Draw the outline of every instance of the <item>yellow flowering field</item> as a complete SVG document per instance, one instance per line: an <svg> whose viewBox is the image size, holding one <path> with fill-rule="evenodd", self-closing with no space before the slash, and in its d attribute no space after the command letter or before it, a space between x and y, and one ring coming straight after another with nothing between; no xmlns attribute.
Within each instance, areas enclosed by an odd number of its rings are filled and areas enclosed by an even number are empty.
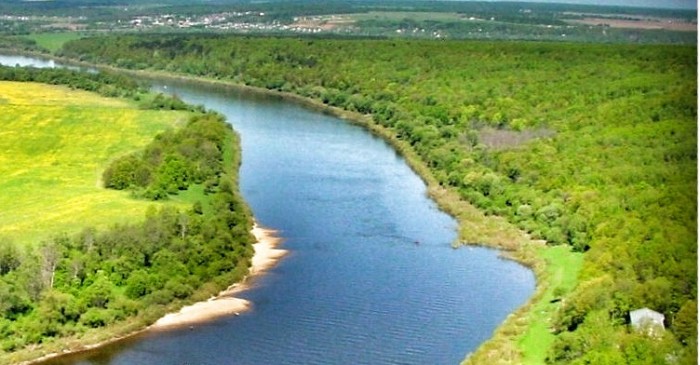
<svg viewBox="0 0 700 365"><path fill-rule="evenodd" d="M104 227L116 223L141 219L149 206L157 203L133 199L128 192L103 189L101 182L102 172L112 159L143 147L159 132L176 126L188 117L186 113L169 111L139 110L137 106L129 101L103 97L89 92L72 90L68 87L16 82L0 82L0 239L9 239L21 243L32 244L48 239L57 234L78 232L86 226ZM181 204L174 200L168 204Z"/></svg>

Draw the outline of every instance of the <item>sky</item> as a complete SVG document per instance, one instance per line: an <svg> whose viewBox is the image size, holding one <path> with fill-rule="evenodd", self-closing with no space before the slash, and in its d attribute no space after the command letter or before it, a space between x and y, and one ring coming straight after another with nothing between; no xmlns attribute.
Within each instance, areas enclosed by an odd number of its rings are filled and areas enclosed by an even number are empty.
<svg viewBox="0 0 700 365"><path fill-rule="evenodd" d="M697 9L697 0L606 0L528 0L495 0L498 1L519 1L530 2L553 3L566 3L575 4L598 5L630 6L641 7L666 8L677 9Z"/></svg>
<svg viewBox="0 0 700 365"><path fill-rule="evenodd" d="M570 3L594 5L610 5L633 6L645 7L683 9L697 9L697 0L612 0L608 1L596 0L539 0L536 2L557 3Z"/></svg>

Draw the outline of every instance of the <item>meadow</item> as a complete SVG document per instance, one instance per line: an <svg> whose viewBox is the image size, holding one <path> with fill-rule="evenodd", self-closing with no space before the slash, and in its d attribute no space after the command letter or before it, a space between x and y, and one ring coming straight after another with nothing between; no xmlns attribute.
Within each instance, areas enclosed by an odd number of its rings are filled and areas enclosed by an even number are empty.
<svg viewBox="0 0 700 365"><path fill-rule="evenodd" d="M61 233L74 233L87 226L104 227L117 223L123 223L142 218L149 206L159 203L133 199L128 192L104 189L101 180L102 172L112 159L140 148L147 144L157 133L176 126L186 119L186 113L173 111L139 110L135 104L119 99L105 98L89 92L73 90L67 87L32 83L0 82L0 123L3 127L0 136L0 204L0 238L9 239L21 244L35 244ZM182 205L175 196L168 204Z"/></svg>
<svg viewBox="0 0 700 365"><path fill-rule="evenodd" d="M75 32L61 32L55 33L33 33L25 37L34 41L36 45L49 51L54 52L60 49L64 43L71 40L78 39L82 36Z"/></svg>

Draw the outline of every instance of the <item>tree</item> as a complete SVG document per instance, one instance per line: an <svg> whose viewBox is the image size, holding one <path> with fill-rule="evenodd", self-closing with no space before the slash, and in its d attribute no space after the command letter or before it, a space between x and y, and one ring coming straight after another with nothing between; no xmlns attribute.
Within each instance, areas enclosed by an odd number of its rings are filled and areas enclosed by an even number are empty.
<svg viewBox="0 0 700 365"><path fill-rule="evenodd" d="M116 160L107 168L103 174L103 179L105 187L120 190L128 188L131 186L136 185L136 173L139 169L140 165L139 159L134 155L128 155ZM143 176L139 178L143 181Z"/></svg>
<svg viewBox="0 0 700 365"><path fill-rule="evenodd" d="M19 267L21 263L21 256L19 251L16 245L12 242L6 239L0 239L0 276L4 275L15 269Z"/></svg>
<svg viewBox="0 0 700 365"><path fill-rule="evenodd" d="M697 342L697 302L692 300L687 300L682 306L672 323L672 328L682 343L688 346L694 347Z"/></svg>
<svg viewBox="0 0 700 365"><path fill-rule="evenodd" d="M150 281L148 273L144 270L138 270L133 272L126 281L125 293L128 298L134 299L142 297L148 294L153 290L153 286Z"/></svg>
<svg viewBox="0 0 700 365"><path fill-rule="evenodd" d="M0 277L0 318L6 318L12 320L29 311L32 307L30 298L24 291L12 282L7 282Z"/></svg>
<svg viewBox="0 0 700 365"><path fill-rule="evenodd" d="M92 308L106 308L113 295L112 291L113 285L104 273L99 272L96 280L86 289L82 295L82 299L86 306Z"/></svg>
<svg viewBox="0 0 700 365"><path fill-rule="evenodd" d="M54 239L45 243L40 249L41 259L42 257L41 266L41 273L44 287L53 288L56 271L56 269L62 256L62 248Z"/></svg>

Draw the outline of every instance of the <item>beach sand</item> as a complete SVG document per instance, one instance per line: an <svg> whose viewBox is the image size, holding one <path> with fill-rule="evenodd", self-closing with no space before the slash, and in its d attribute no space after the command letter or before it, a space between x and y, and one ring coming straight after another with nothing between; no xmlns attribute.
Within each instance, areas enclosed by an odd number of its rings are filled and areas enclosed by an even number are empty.
<svg viewBox="0 0 700 365"><path fill-rule="evenodd" d="M249 275L240 283L234 284L214 297L202 302L183 307L180 311L168 314L161 318L148 328L153 329L159 329L191 325L208 321L224 316L237 315L252 308L252 303L247 300L235 297L235 295L250 288L249 280L264 273L268 269L276 264L288 251L276 248L282 240L276 235L276 231L260 227L256 223L252 230L257 242L253 246L255 251L249 271Z"/></svg>

